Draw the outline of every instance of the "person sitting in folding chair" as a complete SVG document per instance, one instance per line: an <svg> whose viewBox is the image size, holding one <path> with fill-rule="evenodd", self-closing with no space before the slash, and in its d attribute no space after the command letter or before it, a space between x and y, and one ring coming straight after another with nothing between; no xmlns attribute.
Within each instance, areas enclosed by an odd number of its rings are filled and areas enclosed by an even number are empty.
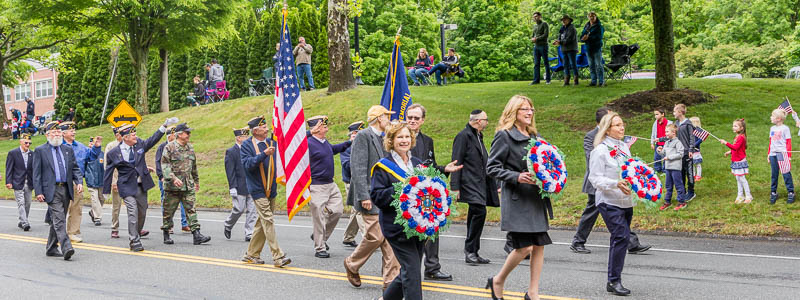
<svg viewBox="0 0 800 300"><path fill-rule="evenodd" d="M460 71L459 64L460 57L456 54L454 48L448 48L448 54L441 62L437 64L426 73L429 77L431 73L435 73L437 85L442 86L442 74L447 75L448 73L451 75L456 74Z"/></svg>
<svg viewBox="0 0 800 300"><path fill-rule="evenodd" d="M423 86L429 84L428 78L425 76L428 74L428 70L431 69L432 59L428 54L425 48L419 48L418 56L413 67L409 68L408 73L408 77L412 79L414 83L413 86L420 86L420 80Z"/></svg>
<svg viewBox="0 0 800 300"><path fill-rule="evenodd" d="M202 83L199 76L195 76L193 80L195 86L192 92L190 92L186 99L189 106L200 106L200 101L198 100L202 100L205 96L205 87Z"/></svg>

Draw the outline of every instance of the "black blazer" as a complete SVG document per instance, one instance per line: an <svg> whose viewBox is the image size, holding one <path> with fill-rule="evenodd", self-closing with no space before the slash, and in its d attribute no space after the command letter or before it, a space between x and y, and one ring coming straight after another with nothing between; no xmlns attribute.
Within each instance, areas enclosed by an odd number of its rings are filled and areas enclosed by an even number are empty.
<svg viewBox="0 0 800 300"><path fill-rule="evenodd" d="M428 167L433 167L446 176L450 175L444 171L444 166L439 166L436 162L434 146L434 142L430 137L418 132L416 136L416 140L415 147L410 150L412 157L418 158L422 163L424 165Z"/></svg>
<svg viewBox="0 0 800 300"><path fill-rule="evenodd" d="M224 163L229 187L229 189L236 189L238 195L245 196L249 195L244 168L241 158L241 151L240 146L235 145L225 151Z"/></svg>
<svg viewBox="0 0 800 300"><path fill-rule="evenodd" d="M496 183L494 179L487 174L488 153L485 147L482 134L478 134L474 128L467 124L465 128L456 135L452 148L452 160L457 160L459 165L463 165L463 168L459 171L452 173L450 180L451 190L459 191L459 195L458 202L472 204L496 207L500 206Z"/></svg>
<svg viewBox="0 0 800 300"><path fill-rule="evenodd" d="M104 175L103 194L111 194L111 186L114 170L116 169L118 173L117 187L121 197L135 196L138 192L138 179L141 178L141 184L143 191L147 191L155 186L146 164L145 157L145 153L157 144L159 140L163 137L164 133L158 130L146 140L137 139L137 143L132 146L133 151L135 151L135 160L134 164L128 163L123 157L121 150L119 146L107 151L106 158L106 167Z"/></svg>
<svg viewBox="0 0 800 300"><path fill-rule="evenodd" d="M55 174L56 170L55 166L57 163L53 161L51 146L48 144L44 144L35 149L33 157L33 185L36 196L40 195L44 195L46 203L51 203L54 197L56 178ZM70 201L74 198L74 184L81 184L83 180L80 169L75 160L74 153L71 146L63 144L59 146L64 158L65 170L66 176L67 196Z"/></svg>
<svg viewBox="0 0 800 300"><path fill-rule="evenodd" d="M404 233L402 225L393 223L397 215L396 208L390 205L394 200L393 196L395 192L392 183L399 182L396 178L380 168L375 168L372 176L371 183L370 197L372 202L379 210L379 220L383 235L387 238L395 238L403 235ZM422 161L412 155L411 160L412 165L417 166L422 164ZM395 162L390 154L386 157L393 162Z"/></svg>
<svg viewBox="0 0 800 300"><path fill-rule="evenodd" d="M30 189L33 189L33 177L32 173L33 153L33 149L29 149L30 155L28 159L28 165L25 164L22 152L19 147L17 147L8 152L6 163L6 168L5 172L6 180L6 184L11 184L14 190L22 190L27 180Z"/></svg>

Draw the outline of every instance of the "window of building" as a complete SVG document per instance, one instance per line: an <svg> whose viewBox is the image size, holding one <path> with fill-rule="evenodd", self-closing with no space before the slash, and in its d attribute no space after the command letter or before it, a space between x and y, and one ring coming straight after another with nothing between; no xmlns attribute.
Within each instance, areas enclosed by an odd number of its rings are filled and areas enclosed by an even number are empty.
<svg viewBox="0 0 800 300"><path fill-rule="evenodd" d="M49 80L44 80L35 82L35 94L37 99L42 98L49 97L53 96L53 80L51 79L47 79Z"/></svg>
<svg viewBox="0 0 800 300"><path fill-rule="evenodd" d="M14 89L15 91L15 101L22 101L27 97L31 97L30 83L24 83L22 84L16 85Z"/></svg>
<svg viewBox="0 0 800 300"><path fill-rule="evenodd" d="M11 93L10 88L3 86L4 96L4 100L6 103L11 102Z"/></svg>

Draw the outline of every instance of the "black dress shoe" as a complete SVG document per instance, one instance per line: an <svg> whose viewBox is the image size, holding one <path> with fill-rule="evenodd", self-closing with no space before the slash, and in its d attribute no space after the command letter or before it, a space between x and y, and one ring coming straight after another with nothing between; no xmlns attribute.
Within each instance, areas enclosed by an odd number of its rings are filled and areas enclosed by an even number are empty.
<svg viewBox="0 0 800 300"><path fill-rule="evenodd" d="M54 250L56 251L50 251L46 252L46 256L51 257L63 257L63 254L58 250Z"/></svg>
<svg viewBox="0 0 800 300"><path fill-rule="evenodd" d="M66 260L70 260L72 256L73 256L75 252L74 249L70 248L71 249L66 250L63 255L63 259Z"/></svg>
<svg viewBox="0 0 800 300"><path fill-rule="evenodd" d="M570 248L574 253L585 254L590 254L591 252L589 249L585 248L586 247L582 244L572 244L570 247Z"/></svg>
<svg viewBox="0 0 800 300"><path fill-rule="evenodd" d="M25 224L23 227L23 231L29 231L31 228L32 227L28 224Z"/></svg>
<svg viewBox="0 0 800 300"><path fill-rule="evenodd" d="M607 291L620 296L626 296L631 294L630 290L622 286L621 282L617 281L619 282L608 282L607 285Z"/></svg>
<svg viewBox="0 0 800 300"><path fill-rule="evenodd" d="M433 273L429 273L425 274L425 278L426 280L447 281L452 281L453 279L452 275L444 273L440 271L437 271Z"/></svg>
<svg viewBox="0 0 800 300"><path fill-rule="evenodd" d="M315 253L315 257L320 258L329 258L330 256L328 252L326 251L319 251Z"/></svg>
<svg viewBox="0 0 800 300"><path fill-rule="evenodd" d="M101 222L99 220L95 220L94 223L95 226L101 226Z"/></svg>
<svg viewBox="0 0 800 300"><path fill-rule="evenodd" d="M489 264L491 261L488 259L481 257L476 253L477 258L478 260L478 264Z"/></svg>
<svg viewBox="0 0 800 300"><path fill-rule="evenodd" d="M24 223L20 222L19 221L18 226L21 230L23 228L23 224Z"/></svg>
<svg viewBox="0 0 800 300"><path fill-rule="evenodd" d="M467 253L465 256L465 262L468 264L474 265L479 264L478 257L478 255L474 253Z"/></svg>
<svg viewBox="0 0 800 300"><path fill-rule="evenodd" d="M245 239L246 242L250 242L251 238L251 236L246 236Z"/></svg>
<svg viewBox="0 0 800 300"><path fill-rule="evenodd" d="M638 245L638 246L628 250L628 253L633 254L640 254L649 250L652 246L650 245Z"/></svg>
<svg viewBox="0 0 800 300"><path fill-rule="evenodd" d="M135 242L137 243L131 243L130 246L130 250L135 252L139 252L145 250L140 242Z"/></svg>
<svg viewBox="0 0 800 300"><path fill-rule="evenodd" d="M227 229L224 229L224 237L225 235L226 239L230 239L231 237L231 231Z"/></svg>
<svg viewBox="0 0 800 300"><path fill-rule="evenodd" d="M488 278L487 283L485 288L488 289L490 289L491 293L491 298L494 300L503 300L503 298L499 298L495 296L495 294L493 286L493 277L489 277L491 278Z"/></svg>
<svg viewBox="0 0 800 300"><path fill-rule="evenodd" d="M343 242L343 245L350 247L353 247L354 248L358 246L358 242L357 244L355 241L352 241L348 242Z"/></svg>

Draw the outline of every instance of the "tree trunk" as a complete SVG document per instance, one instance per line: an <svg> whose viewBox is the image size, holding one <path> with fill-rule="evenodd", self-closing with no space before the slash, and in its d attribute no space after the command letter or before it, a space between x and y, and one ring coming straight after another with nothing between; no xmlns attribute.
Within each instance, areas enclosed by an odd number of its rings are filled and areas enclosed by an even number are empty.
<svg viewBox="0 0 800 300"><path fill-rule="evenodd" d="M165 49L159 49L159 55L161 60L159 68L160 74L161 75L160 82L160 112L169 112L169 88L168 65L168 51Z"/></svg>
<svg viewBox="0 0 800 300"><path fill-rule="evenodd" d="M148 62L148 48L138 48L133 45L129 45L128 50L134 70L134 75L136 83L136 97L134 107L140 115L145 115L149 113L148 96L147 92L148 74L147 64Z"/></svg>
<svg viewBox="0 0 800 300"><path fill-rule="evenodd" d="M6 109L4 95L4 86L0 84L0 93L3 95L3 99L0 103L0 114L0 118L3 124L7 124L10 123L6 113L8 110ZM5 63L0 62L0 83L3 83L3 73L6 66ZM3 129L0 133L1 136L9 136L11 131L10 126L12 124L9 124L9 129Z"/></svg>
<svg viewBox="0 0 800 300"><path fill-rule="evenodd" d="M347 7L346 0L328 0L328 14L327 18L328 44L329 72L329 82L328 93L333 93L348 90L356 87L354 79L350 54L348 24Z"/></svg>
<svg viewBox="0 0 800 300"><path fill-rule="evenodd" d="M676 87L676 73L674 53L674 39L673 24L670 0L650 0L651 4L653 18L655 53L656 83L656 91L660 92L673 91Z"/></svg>

